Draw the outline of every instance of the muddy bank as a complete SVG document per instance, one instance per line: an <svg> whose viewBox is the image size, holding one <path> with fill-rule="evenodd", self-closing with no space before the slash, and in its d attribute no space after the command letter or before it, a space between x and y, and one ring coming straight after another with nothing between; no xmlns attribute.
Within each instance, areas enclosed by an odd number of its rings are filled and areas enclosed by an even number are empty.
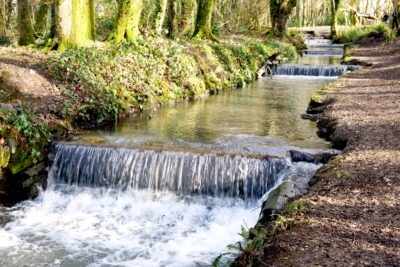
<svg viewBox="0 0 400 267"><path fill-rule="evenodd" d="M400 261L400 202L398 197L400 193L400 98L400 41L393 44L370 42L363 42L353 51L351 60L362 62L371 67L344 75L325 89L323 97L314 103L309 111L315 114L321 129L319 135L330 138L337 147L345 147L343 153L323 167L311 181L312 186L307 194L293 203L302 203L303 208L289 211L290 205L282 212L276 224L256 230L253 236L264 235L271 243L247 254L247 263L252 262L253 266L300 266L323 265L358 265L397 266ZM264 230L271 228L273 235L266 235Z"/></svg>

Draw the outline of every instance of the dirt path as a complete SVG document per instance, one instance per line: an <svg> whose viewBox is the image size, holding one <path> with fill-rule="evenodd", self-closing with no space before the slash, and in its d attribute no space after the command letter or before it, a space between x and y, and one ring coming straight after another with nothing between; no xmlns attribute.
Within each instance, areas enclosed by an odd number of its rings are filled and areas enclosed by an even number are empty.
<svg viewBox="0 0 400 267"><path fill-rule="evenodd" d="M306 211L295 217L296 226L278 238L274 244L266 249L263 261L267 266L347 266L351 265L362 266L400 266L400 40L393 44L372 44L362 45L352 53L357 59L374 64L371 68L348 74L335 82L336 93L332 96L335 101L328 108L326 115L337 122L336 128L350 136L348 144L343 154L327 165L317 176L318 180L309 193L304 197L310 204Z"/></svg>

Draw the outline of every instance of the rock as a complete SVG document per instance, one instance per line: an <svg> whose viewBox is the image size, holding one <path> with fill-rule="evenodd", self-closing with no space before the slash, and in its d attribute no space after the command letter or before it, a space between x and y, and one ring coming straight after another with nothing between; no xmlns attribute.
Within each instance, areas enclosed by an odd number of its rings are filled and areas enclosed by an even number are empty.
<svg viewBox="0 0 400 267"><path fill-rule="evenodd" d="M301 114L301 118L307 120L316 121L317 119L317 117L315 115L311 114Z"/></svg>
<svg viewBox="0 0 400 267"><path fill-rule="evenodd" d="M269 193L267 199L263 202L259 220L259 223L265 223L273 220L274 215L276 211L282 209L289 199L294 197L298 194L296 186L293 182L289 181L285 181L279 185L279 186Z"/></svg>
<svg viewBox="0 0 400 267"><path fill-rule="evenodd" d="M294 162L305 162L317 164L324 164L328 161L333 157L339 154L338 153L337 151L329 152L319 152L314 154L295 150L290 150L292 151L289 151L291 159Z"/></svg>
<svg viewBox="0 0 400 267"><path fill-rule="evenodd" d="M224 70L221 66L217 66L215 70L215 73L218 74L222 73Z"/></svg>
<svg viewBox="0 0 400 267"><path fill-rule="evenodd" d="M348 142L348 138L346 134L342 129L342 131L337 128L332 134L330 138L332 142L334 148L337 149L342 150L346 147Z"/></svg>
<svg viewBox="0 0 400 267"><path fill-rule="evenodd" d="M41 163L37 164L34 166L26 170L24 173L31 177L37 175L44 170L46 166L44 162L39 162Z"/></svg>

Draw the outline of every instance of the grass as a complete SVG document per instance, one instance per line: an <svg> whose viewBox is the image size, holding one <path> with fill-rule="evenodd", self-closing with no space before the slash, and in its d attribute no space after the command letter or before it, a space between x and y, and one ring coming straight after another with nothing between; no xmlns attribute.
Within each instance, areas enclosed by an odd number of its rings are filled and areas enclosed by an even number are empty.
<svg viewBox="0 0 400 267"><path fill-rule="evenodd" d="M340 30L335 38L335 41L345 44L352 43L364 39L371 37L383 37L387 43L393 43L396 38L396 34L387 24L383 23L378 23L364 28L354 27L347 28L343 30Z"/></svg>

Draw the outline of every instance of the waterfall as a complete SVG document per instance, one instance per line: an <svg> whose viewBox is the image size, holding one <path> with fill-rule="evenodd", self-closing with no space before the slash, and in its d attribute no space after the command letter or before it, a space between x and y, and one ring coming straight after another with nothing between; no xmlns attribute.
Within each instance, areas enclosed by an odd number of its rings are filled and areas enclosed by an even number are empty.
<svg viewBox="0 0 400 267"><path fill-rule="evenodd" d="M56 154L50 172L53 182L92 187L105 187L123 190L148 190L157 192L162 191L174 192L178 195L198 194L219 197L237 197L256 200L264 194L273 186L289 166L288 159L276 157L249 157L237 155L201 154L186 152L160 151L118 148L96 147L68 144L57 144L55 150Z"/></svg>
<svg viewBox="0 0 400 267"><path fill-rule="evenodd" d="M309 50L303 50L303 56L343 56L343 50L313 50L307 49Z"/></svg>
<svg viewBox="0 0 400 267"><path fill-rule="evenodd" d="M306 46L309 48L316 49L323 49L327 50L338 49L344 49L344 45L342 44L311 44Z"/></svg>
<svg viewBox="0 0 400 267"><path fill-rule="evenodd" d="M348 70L348 67L343 65L311 65L289 64L282 64L278 65L274 65L273 70L275 75L279 75L302 76L318 76L335 77L340 75Z"/></svg>
<svg viewBox="0 0 400 267"><path fill-rule="evenodd" d="M305 40L305 44L308 46L319 45L329 45L333 44L333 40L329 39L319 38L310 38Z"/></svg>

